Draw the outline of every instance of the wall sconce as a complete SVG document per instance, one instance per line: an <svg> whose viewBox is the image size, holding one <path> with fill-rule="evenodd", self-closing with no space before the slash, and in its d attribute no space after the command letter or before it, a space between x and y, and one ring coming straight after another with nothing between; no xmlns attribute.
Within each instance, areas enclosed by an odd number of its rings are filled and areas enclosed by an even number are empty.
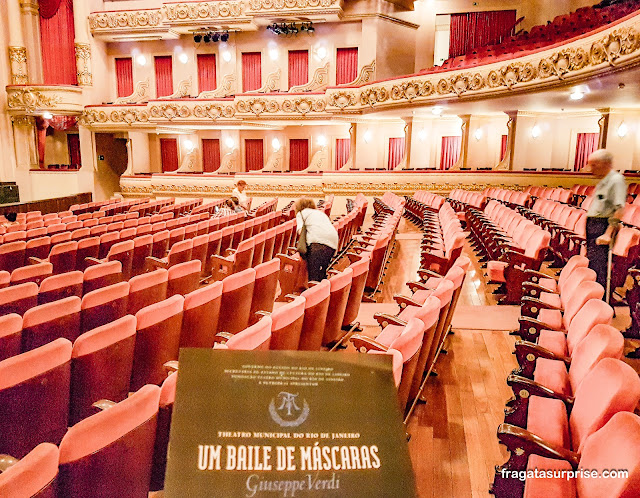
<svg viewBox="0 0 640 498"><path fill-rule="evenodd" d="M229 137L228 136L225 140L225 146L229 149L233 149L235 146L235 142L233 138Z"/></svg>
<svg viewBox="0 0 640 498"><path fill-rule="evenodd" d="M370 130L366 130L363 136L363 138L365 143L370 143L373 137L372 138L372 133Z"/></svg>
<svg viewBox="0 0 640 498"><path fill-rule="evenodd" d="M143 55L138 55L136 58L136 60L137 64L141 66L145 66L147 62L147 60L145 56Z"/></svg>
<svg viewBox="0 0 640 498"><path fill-rule="evenodd" d="M425 141L427 137L427 132L425 129L421 129L418 134L418 139L419 137L420 142L425 142Z"/></svg>
<svg viewBox="0 0 640 498"><path fill-rule="evenodd" d="M232 57L230 51L226 50L222 52L222 58L226 63L230 62Z"/></svg>
<svg viewBox="0 0 640 498"><path fill-rule="evenodd" d="M45 119L49 120L53 118L53 114L47 111L48 112L44 112L42 117Z"/></svg>
<svg viewBox="0 0 640 498"><path fill-rule="evenodd" d="M325 136L323 135L321 135L317 137L316 141L319 146L323 148L326 147L327 143L327 140Z"/></svg>
<svg viewBox="0 0 640 498"><path fill-rule="evenodd" d="M195 148L195 146L192 140L188 139L187 139L183 141L183 146L188 153L192 153Z"/></svg>
<svg viewBox="0 0 640 498"><path fill-rule="evenodd" d="M618 128L617 131L617 133L620 138L624 138L627 135L628 131L628 127L623 121Z"/></svg>
<svg viewBox="0 0 640 498"><path fill-rule="evenodd" d="M274 138L271 143L272 147L275 152L279 151L281 147L281 143L279 139L278 138Z"/></svg>
<svg viewBox="0 0 640 498"><path fill-rule="evenodd" d="M531 134L532 138L536 139L540 137L541 134L541 130L539 126L538 125L534 125L531 131Z"/></svg>
<svg viewBox="0 0 640 498"><path fill-rule="evenodd" d="M476 141L480 141L481 140L483 135L483 131L482 128L477 128L474 134Z"/></svg>
<svg viewBox="0 0 640 498"><path fill-rule="evenodd" d="M443 107L441 106L436 106L432 108L432 114L435 115L439 116L441 115L443 111Z"/></svg>
<svg viewBox="0 0 640 498"><path fill-rule="evenodd" d="M277 48L270 48L269 51L269 58L273 61L277 61L279 57L279 52Z"/></svg>
<svg viewBox="0 0 640 498"><path fill-rule="evenodd" d="M326 47L322 46L321 46L316 49L316 54L318 58L318 59L323 60L327 57L328 53Z"/></svg>
<svg viewBox="0 0 640 498"><path fill-rule="evenodd" d="M580 100L584 98L584 93L579 89L575 89L570 95L570 99L575 101Z"/></svg>
<svg viewBox="0 0 640 498"><path fill-rule="evenodd" d="M189 58L187 54L183 52L179 54L178 59L182 64L187 64L189 60Z"/></svg>

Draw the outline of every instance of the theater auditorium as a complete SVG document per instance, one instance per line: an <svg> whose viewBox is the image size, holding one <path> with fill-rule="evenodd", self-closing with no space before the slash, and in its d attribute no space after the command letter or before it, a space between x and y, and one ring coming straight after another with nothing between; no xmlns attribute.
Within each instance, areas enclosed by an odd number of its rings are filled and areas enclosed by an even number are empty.
<svg viewBox="0 0 640 498"><path fill-rule="evenodd" d="M0 498L293 496L277 486L295 481L298 496L603 498L640 497L640 0L3 0L0 4L0 374ZM320 409L297 396L316 381L306 375L261 413L271 422L246 427L260 437L236 455L247 486L230 493L230 472L215 472L222 448L207 440L191 461L214 482L194 494L182 492L177 449L187 437L188 396L196 354L228 361L249 355L275 362L294 357L323 380L331 377L324 361L380 366L380 391L366 381L345 392L346 376L325 389L327 419L361 417L361 426L334 425L326 440L300 442L309 474L268 473L271 435L286 446L296 424L315 423ZM211 399L228 388L225 378L212 376L200 383L194 398ZM231 411L256 398L240 389L218 406ZM385 490L384 481L401 475L405 455L407 473L396 493ZM212 427L225 437L242 438L243 426ZM399 456L391 467L388 446ZM371 429L378 442L364 441Z"/></svg>

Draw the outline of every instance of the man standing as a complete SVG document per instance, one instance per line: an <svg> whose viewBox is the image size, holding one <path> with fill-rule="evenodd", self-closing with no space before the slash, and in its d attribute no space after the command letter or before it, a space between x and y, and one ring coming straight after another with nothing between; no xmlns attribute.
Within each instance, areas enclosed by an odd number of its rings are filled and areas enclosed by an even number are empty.
<svg viewBox="0 0 640 498"><path fill-rule="evenodd" d="M597 280L606 290L607 284L608 250L614 234L615 227L619 224L626 201L627 195L627 187L623 175L617 171L613 169L613 155L605 149L599 149L589 156L587 166L591 173L600 180L595 189L593 201L587 212L586 236L587 244L587 257L589 261L589 266L597 273Z"/></svg>

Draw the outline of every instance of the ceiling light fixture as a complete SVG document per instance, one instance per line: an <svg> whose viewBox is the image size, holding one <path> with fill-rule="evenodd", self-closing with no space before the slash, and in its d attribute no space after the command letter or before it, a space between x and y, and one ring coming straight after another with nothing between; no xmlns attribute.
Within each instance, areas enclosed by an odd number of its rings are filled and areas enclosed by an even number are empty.
<svg viewBox="0 0 640 498"><path fill-rule="evenodd" d="M421 142L423 142L426 140L427 136L427 132L424 128L420 130L418 134L418 137Z"/></svg>

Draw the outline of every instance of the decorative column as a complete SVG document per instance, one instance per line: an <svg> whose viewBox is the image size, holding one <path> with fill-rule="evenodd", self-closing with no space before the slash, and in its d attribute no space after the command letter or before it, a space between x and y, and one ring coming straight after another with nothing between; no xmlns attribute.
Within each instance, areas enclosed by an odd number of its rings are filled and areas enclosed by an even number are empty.
<svg viewBox="0 0 640 498"><path fill-rule="evenodd" d="M599 142L598 149L605 149L607 146L609 129L611 110L610 108L602 108L597 110L601 115L601 117L598 121L599 129Z"/></svg>
<svg viewBox="0 0 640 498"><path fill-rule="evenodd" d="M517 111L508 111L504 113L508 115L507 130L508 128L507 141L506 152L504 157L495 168L497 170L513 170L514 154L514 149L517 119Z"/></svg>
<svg viewBox="0 0 640 498"><path fill-rule="evenodd" d="M469 141L470 123L471 115L459 115L459 117L462 121L461 130L461 147L459 159L457 163L450 168L452 170L457 170L466 169L467 165L468 149Z"/></svg>
<svg viewBox="0 0 640 498"><path fill-rule="evenodd" d="M87 16L85 10L86 0L73 0L74 23L75 35L75 53L77 73L77 81L79 86L92 86L91 48L86 30L88 25Z"/></svg>
<svg viewBox="0 0 640 498"><path fill-rule="evenodd" d="M399 169L412 169L411 160L412 134L413 135L413 117L403 118L406 124L404 128L405 146L404 158L401 162Z"/></svg>
<svg viewBox="0 0 640 498"><path fill-rule="evenodd" d="M19 0L8 0L7 6L8 10L9 40L9 45L8 49L11 69L11 84L16 85L23 85L29 83L27 64L27 50L24 44L22 29L21 14Z"/></svg>

